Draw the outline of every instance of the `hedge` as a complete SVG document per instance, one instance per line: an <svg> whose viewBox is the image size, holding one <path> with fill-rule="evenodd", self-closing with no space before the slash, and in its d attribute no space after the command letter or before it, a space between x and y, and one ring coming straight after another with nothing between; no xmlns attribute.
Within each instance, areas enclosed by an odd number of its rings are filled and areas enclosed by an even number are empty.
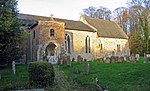
<svg viewBox="0 0 150 91"><path fill-rule="evenodd" d="M54 84L54 78L55 76L53 66L52 64L45 61L37 61L35 62L31 62L29 65L29 71L28 69L29 73L29 80L30 86L37 87L45 87L50 86Z"/></svg>

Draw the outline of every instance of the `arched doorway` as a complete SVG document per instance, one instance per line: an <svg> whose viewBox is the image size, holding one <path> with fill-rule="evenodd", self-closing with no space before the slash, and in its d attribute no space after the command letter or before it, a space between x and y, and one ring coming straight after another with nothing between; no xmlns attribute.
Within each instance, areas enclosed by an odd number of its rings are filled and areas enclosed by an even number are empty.
<svg viewBox="0 0 150 91"><path fill-rule="evenodd" d="M45 56L47 57L48 61L49 62L53 64L56 64L58 60L57 61L56 50L56 45L54 43L50 42L48 46L46 47L45 52Z"/></svg>
<svg viewBox="0 0 150 91"><path fill-rule="evenodd" d="M50 44L46 47L45 51L45 55L48 56L55 56L56 54L56 49L55 51L56 45L55 44L51 42L52 43L48 43Z"/></svg>

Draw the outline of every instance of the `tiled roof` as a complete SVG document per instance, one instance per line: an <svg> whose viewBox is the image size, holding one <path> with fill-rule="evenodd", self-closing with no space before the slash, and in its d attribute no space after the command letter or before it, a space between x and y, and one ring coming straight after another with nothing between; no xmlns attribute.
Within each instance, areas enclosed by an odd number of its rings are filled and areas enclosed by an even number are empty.
<svg viewBox="0 0 150 91"><path fill-rule="evenodd" d="M91 25L92 26L97 29L98 36L103 37L119 38L127 39L128 37L125 33L119 26L120 25L118 25L114 22L107 20L100 19L92 18L85 16L83 16L87 23Z"/></svg>
<svg viewBox="0 0 150 91"><path fill-rule="evenodd" d="M65 29L77 30L84 31L94 32L96 31L92 29L92 28L80 21L69 20L65 19L54 18L54 20L60 22L64 22L65 24ZM26 22L29 22L27 23L31 25L37 22L34 21L39 21L39 20L43 21L47 21L51 19L48 17L40 16L25 14L19 14L18 18L21 19L22 19Z"/></svg>

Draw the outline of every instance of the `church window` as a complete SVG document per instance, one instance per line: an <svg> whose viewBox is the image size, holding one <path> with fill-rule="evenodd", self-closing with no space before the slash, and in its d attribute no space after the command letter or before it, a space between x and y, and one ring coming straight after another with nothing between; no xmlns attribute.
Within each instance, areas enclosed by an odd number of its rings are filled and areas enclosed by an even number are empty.
<svg viewBox="0 0 150 91"><path fill-rule="evenodd" d="M90 37L88 35L85 40L85 45L86 53L90 53L91 52L90 47Z"/></svg>
<svg viewBox="0 0 150 91"><path fill-rule="evenodd" d="M100 46L100 50L103 50L103 46L101 42L99 45Z"/></svg>
<svg viewBox="0 0 150 91"><path fill-rule="evenodd" d="M65 48L67 52L67 53L71 53L71 38L69 34L65 34Z"/></svg>
<svg viewBox="0 0 150 91"><path fill-rule="evenodd" d="M120 44L117 44L117 52L120 52Z"/></svg>
<svg viewBox="0 0 150 91"><path fill-rule="evenodd" d="M50 29L50 37L54 37L54 29Z"/></svg>

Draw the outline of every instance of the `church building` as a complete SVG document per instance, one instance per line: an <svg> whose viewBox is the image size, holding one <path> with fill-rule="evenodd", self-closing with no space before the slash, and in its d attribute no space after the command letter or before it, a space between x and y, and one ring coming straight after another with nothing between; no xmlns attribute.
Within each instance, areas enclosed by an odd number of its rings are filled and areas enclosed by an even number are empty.
<svg viewBox="0 0 150 91"><path fill-rule="evenodd" d="M33 61L37 60L41 60L45 57L51 56L53 57L60 58L61 56L66 55L70 56L70 60L74 59L77 60L77 57L80 56L88 61L93 60L99 58L108 57L112 56L112 55L121 57L122 56L129 56L130 54L129 44L128 37L119 25L115 22L107 20L91 18L92 17L82 16L80 17L79 21L63 19L55 18L52 17L54 16L48 17L38 16L34 15L24 14L19 14L19 16L18 17L24 21L24 24L29 26L29 28L27 29L30 33L30 35L28 39L27 54L27 60Z"/></svg>

